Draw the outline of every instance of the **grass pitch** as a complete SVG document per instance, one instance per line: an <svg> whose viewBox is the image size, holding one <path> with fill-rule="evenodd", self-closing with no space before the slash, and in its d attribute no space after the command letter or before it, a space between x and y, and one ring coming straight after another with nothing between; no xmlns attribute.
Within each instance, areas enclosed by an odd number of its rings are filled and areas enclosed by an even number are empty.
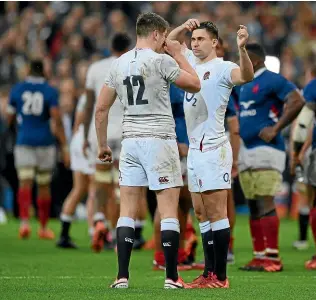
<svg viewBox="0 0 316 300"><path fill-rule="evenodd" d="M164 273L160 271L152 271L151 264L153 255L151 251L134 252L132 256L130 286L128 290L112 290L108 288L116 274L116 256L114 252L91 253L87 231L87 225L83 223L74 223L72 229L72 236L80 248L79 250L61 250L56 248L54 243L50 241L39 241L36 234L37 224L33 223L33 230L31 240L18 240L17 235L19 225L17 221L11 219L8 225L0 226L0 300L47 299L51 300L106 299L117 299L140 300L159 299L163 300L176 299L186 300L199 299L229 300L248 299L258 300L283 299L315 299L316 293L316 272L304 270L304 263L315 252L312 240L310 250L298 252L292 248L292 243L297 235L297 223L293 221L283 220L281 224L280 246L284 265L284 271L280 273L254 273L239 271L238 267L248 261L251 257L251 245L248 230L248 222L246 217L238 217L235 232L235 249L236 261L235 265L229 266L228 272L230 280L231 288L227 290L163 290ZM181 272L181 275L185 281L190 281L198 275L197 271ZM52 221L51 226L57 234L59 231L59 221ZM145 232L145 236L149 237L151 233L151 226L147 225ZM198 258L202 258L201 244L199 246Z"/></svg>

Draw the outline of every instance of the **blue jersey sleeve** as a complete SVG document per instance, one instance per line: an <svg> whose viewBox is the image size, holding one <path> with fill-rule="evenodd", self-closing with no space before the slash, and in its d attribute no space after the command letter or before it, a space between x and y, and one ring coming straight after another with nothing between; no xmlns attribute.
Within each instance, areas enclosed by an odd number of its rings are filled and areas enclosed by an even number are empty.
<svg viewBox="0 0 316 300"><path fill-rule="evenodd" d="M233 96L231 95L228 102L226 113L226 118L232 117L236 116L236 112Z"/></svg>
<svg viewBox="0 0 316 300"><path fill-rule="evenodd" d="M59 106L58 105L58 101L59 95L57 89L53 88L52 88L50 92L51 94L50 100L49 104L50 108L55 107Z"/></svg>
<svg viewBox="0 0 316 300"><path fill-rule="evenodd" d="M286 96L291 92L297 89L297 87L291 82L286 79L282 76L278 74L274 74L276 75L275 78L272 78L273 82L273 89L276 96L280 101L285 102L286 100Z"/></svg>
<svg viewBox="0 0 316 300"><path fill-rule="evenodd" d="M312 80L314 81L309 82L306 86L303 91L303 95L307 103L316 103L316 80Z"/></svg>

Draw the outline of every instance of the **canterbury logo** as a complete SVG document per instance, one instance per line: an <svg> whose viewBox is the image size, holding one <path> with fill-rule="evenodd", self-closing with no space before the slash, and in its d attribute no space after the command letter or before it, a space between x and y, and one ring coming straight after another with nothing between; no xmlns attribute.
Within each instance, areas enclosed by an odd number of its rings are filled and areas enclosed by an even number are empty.
<svg viewBox="0 0 316 300"><path fill-rule="evenodd" d="M133 244L134 243L133 239L126 237L125 240L125 242L132 243Z"/></svg>
<svg viewBox="0 0 316 300"><path fill-rule="evenodd" d="M213 245L213 241L208 241L208 245Z"/></svg>
<svg viewBox="0 0 316 300"><path fill-rule="evenodd" d="M162 246L167 247L171 247L171 243L170 242L166 242L162 244L164 245Z"/></svg>
<svg viewBox="0 0 316 300"><path fill-rule="evenodd" d="M159 177L159 182L160 184L164 184L169 183L169 181L168 176L162 176L164 177Z"/></svg>
<svg viewBox="0 0 316 300"><path fill-rule="evenodd" d="M255 101L251 100L247 102L240 102L240 103L244 108L245 109L247 110L251 105L255 103Z"/></svg>

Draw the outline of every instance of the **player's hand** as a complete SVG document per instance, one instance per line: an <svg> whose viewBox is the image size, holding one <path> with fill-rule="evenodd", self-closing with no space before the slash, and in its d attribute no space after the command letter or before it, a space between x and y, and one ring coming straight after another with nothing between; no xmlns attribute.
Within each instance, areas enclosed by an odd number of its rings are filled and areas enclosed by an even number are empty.
<svg viewBox="0 0 316 300"><path fill-rule="evenodd" d="M185 143L178 143L178 148L180 157L187 157L189 148L188 147Z"/></svg>
<svg viewBox="0 0 316 300"><path fill-rule="evenodd" d="M276 137L277 133L277 132L273 126L269 126L262 129L259 134L259 137L266 142L269 143Z"/></svg>
<svg viewBox="0 0 316 300"><path fill-rule="evenodd" d="M83 153L86 159L87 157L88 159L88 150L90 146L89 142L87 141L89 140L84 140L83 145Z"/></svg>
<svg viewBox="0 0 316 300"><path fill-rule="evenodd" d="M238 163L237 161L233 161L231 174L232 178L236 178L238 175Z"/></svg>
<svg viewBox="0 0 316 300"><path fill-rule="evenodd" d="M198 27L200 26L200 24L199 20L195 19L190 19L188 20L182 25L184 29L186 29L191 32L192 31Z"/></svg>
<svg viewBox="0 0 316 300"><path fill-rule="evenodd" d="M64 146L62 150L62 157L64 166L68 169L70 166L70 157L69 150L68 146Z"/></svg>
<svg viewBox="0 0 316 300"><path fill-rule="evenodd" d="M177 55L182 53L182 48L181 44L177 41L173 41L173 40L166 39L164 48L165 52L166 52L173 57L175 57Z"/></svg>
<svg viewBox="0 0 316 300"><path fill-rule="evenodd" d="M106 147L99 147L99 149L98 158L103 162L112 162L112 151L109 146L104 146Z"/></svg>
<svg viewBox="0 0 316 300"><path fill-rule="evenodd" d="M247 29L247 27L243 25L240 25L240 27L237 33L237 44L239 48L244 48L246 46L249 36Z"/></svg>

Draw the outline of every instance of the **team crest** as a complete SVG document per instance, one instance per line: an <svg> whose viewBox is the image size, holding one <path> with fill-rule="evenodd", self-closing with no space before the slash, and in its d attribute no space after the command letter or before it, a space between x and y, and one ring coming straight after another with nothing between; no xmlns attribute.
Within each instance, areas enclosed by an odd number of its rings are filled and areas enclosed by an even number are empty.
<svg viewBox="0 0 316 300"><path fill-rule="evenodd" d="M203 79L204 80L208 80L210 76L210 72L208 71L204 74Z"/></svg>

